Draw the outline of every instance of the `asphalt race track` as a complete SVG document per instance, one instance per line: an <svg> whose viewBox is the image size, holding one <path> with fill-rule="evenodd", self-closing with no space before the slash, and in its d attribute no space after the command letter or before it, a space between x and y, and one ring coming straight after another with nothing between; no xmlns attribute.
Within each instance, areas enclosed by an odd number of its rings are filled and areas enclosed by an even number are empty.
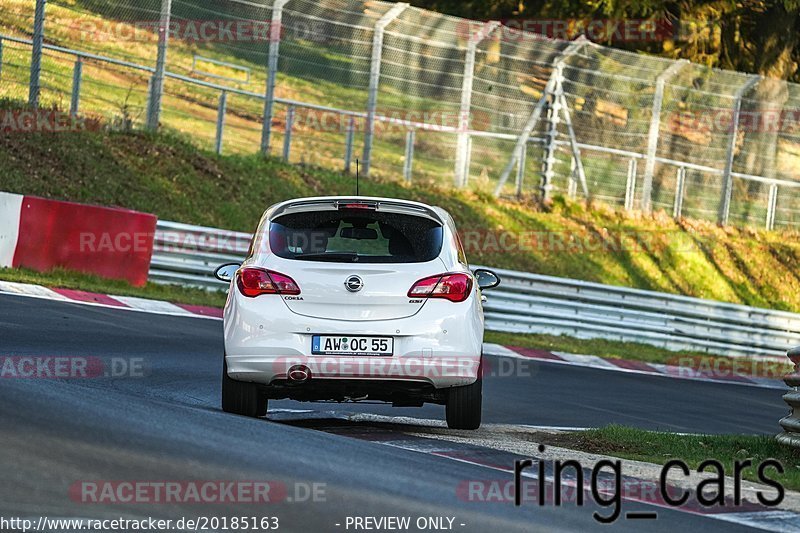
<svg viewBox="0 0 800 533"><path fill-rule="evenodd" d="M5 356L86 356L104 358L142 358L146 376L74 380L6 378L0 381L0 515L91 518L148 517L174 518L211 515L278 516L283 531L345 531L346 516L453 516L456 532L600 529L591 515L598 507L522 505L468 501L457 494L464 481L501 478L504 474L482 466L379 442L380 438L354 438L345 431L320 431L310 422L330 419L346 429L348 412L443 420L443 408L399 409L376 405L339 405L272 402L267 419L254 420L223 414L218 406L222 337L220 321L156 315L4 295L0 297L0 338ZM613 423L678 432L777 433L777 420L787 412L778 390L526 362L525 373L486 377L484 422L490 432L492 424L574 427L590 427ZM288 499L265 507L238 503L212 508L189 504L100 504L77 502L70 498L70 486L86 480L271 480L288 486ZM741 526L692 514L658 508L659 519L647 522L648 529L670 531L682 528L728 531L744 530ZM415 428L413 420L373 429L401 437ZM313 483L324 487L324 496L312 503L297 495ZM640 531L643 523L620 518L615 527ZM624 511L654 511L652 506L626 502ZM370 432L369 424L360 422L357 432Z"/></svg>

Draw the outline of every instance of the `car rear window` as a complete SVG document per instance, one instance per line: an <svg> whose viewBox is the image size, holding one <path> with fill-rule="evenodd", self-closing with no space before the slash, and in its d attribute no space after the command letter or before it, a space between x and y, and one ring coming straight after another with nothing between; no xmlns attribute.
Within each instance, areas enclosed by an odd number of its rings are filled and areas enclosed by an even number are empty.
<svg viewBox="0 0 800 533"><path fill-rule="evenodd" d="M353 210L294 213L282 216L271 223L269 229L270 249L281 258L324 262L403 263L415 263L432 261L440 254L443 243L443 229L440 224L426 217L393 213L382 213L373 211L363 212Z"/></svg>

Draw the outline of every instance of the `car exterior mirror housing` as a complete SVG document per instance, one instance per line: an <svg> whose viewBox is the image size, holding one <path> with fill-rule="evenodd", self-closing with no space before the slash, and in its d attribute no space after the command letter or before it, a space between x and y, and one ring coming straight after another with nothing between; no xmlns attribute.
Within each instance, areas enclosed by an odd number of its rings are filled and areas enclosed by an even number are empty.
<svg viewBox="0 0 800 533"><path fill-rule="evenodd" d="M236 272L241 266L239 263L229 263L220 266L215 270L214 274L215 278L221 281L228 283L232 281L234 277Z"/></svg>
<svg viewBox="0 0 800 533"><path fill-rule="evenodd" d="M495 288L499 286L501 282L500 277L495 273L489 270L483 269L479 269L474 272L479 288L482 290L487 290Z"/></svg>

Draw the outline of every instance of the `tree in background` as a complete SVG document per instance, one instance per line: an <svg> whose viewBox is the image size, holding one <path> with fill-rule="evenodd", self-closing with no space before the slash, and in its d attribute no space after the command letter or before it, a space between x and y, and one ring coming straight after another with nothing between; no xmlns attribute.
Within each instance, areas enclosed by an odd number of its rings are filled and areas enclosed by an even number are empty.
<svg viewBox="0 0 800 533"><path fill-rule="evenodd" d="M649 19L666 22L674 30L663 40L639 42L610 42L601 43L629 50L646 52L673 58L681 58L710 66L760 74L769 77L800 82L798 67L800 60L800 0L722 0L702 1L690 0L679 2L659 0L537 0L410 0L417 6L467 18L508 20L515 19Z"/></svg>

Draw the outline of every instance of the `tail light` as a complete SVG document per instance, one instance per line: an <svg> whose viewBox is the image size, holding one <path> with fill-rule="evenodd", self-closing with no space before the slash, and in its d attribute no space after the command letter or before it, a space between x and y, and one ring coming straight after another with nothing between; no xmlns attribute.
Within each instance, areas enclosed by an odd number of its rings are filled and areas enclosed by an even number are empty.
<svg viewBox="0 0 800 533"><path fill-rule="evenodd" d="M407 297L414 298L442 298L457 303L465 301L470 295L472 288L473 280L470 275L462 273L447 273L425 278L416 282L409 292Z"/></svg>
<svg viewBox="0 0 800 533"><path fill-rule="evenodd" d="M240 291L244 296L252 298L264 294L299 295L301 292L299 287L293 279L285 275L272 271L251 267L246 267L239 270L237 274L237 285Z"/></svg>

